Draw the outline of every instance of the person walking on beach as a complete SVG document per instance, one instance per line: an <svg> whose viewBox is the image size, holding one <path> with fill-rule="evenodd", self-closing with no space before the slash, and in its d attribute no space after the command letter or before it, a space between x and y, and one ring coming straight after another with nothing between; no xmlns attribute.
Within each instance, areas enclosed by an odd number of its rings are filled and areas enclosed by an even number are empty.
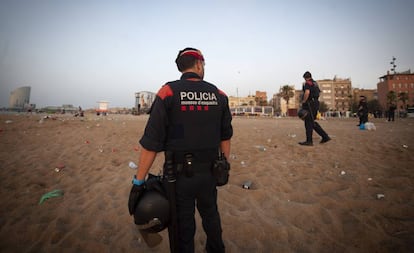
<svg viewBox="0 0 414 253"><path fill-rule="evenodd" d="M331 139L328 135L322 128L315 120L319 109L319 101L318 101L320 90L317 82L313 80L310 72L306 71L303 76L305 80L303 87L302 105L302 109L306 110L309 112L304 119L305 126L306 132L306 141L302 142L299 142L300 145L313 146L313 142L312 138L313 130L315 130L322 138L321 143L325 143L331 140Z"/></svg>
<svg viewBox="0 0 414 253"><path fill-rule="evenodd" d="M358 110L359 124L356 126L361 126L361 124L366 124L364 123L368 122L368 110L366 98L365 96L360 96L360 100L358 106Z"/></svg>
<svg viewBox="0 0 414 253"><path fill-rule="evenodd" d="M130 214L134 213L134 208L139 201L139 193L145 189L145 178L156 157L157 152L165 151L165 155L173 153L174 168L176 168L176 199L178 230L178 253L194 252L195 219L194 215L196 206L202 219L202 225L207 237L205 248L207 252L226 252L222 236L221 222L217 204L217 182L211 171L214 161L218 159L219 152L223 153L225 158L229 158L231 139L233 134L232 117L228 104L228 96L214 85L203 80L205 63L202 53L194 48L185 48L179 52L175 62L179 70L182 74L180 80L169 82L160 88L151 109L150 116L143 135L139 142L142 146L137 173L134 179L129 202Z"/></svg>

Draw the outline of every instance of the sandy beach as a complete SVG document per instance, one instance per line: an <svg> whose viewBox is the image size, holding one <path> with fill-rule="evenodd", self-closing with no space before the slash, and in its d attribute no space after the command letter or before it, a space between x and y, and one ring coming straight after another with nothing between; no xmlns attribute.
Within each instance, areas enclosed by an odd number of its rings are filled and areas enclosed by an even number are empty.
<svg viewBox="0 0 414 253"><path fill-rule="evenodd" d="M319 122L333 140L325 144L319 144L319 136L314 132L314 147L301 146L296 143L305 140L304 122L297 118L244 118L234 117L233 121L234 133L230 160L232 167L229 184L219 188L218 204L223 226L223 236L227 252L414 252L414 119L399 119L395 122L387 122L383 119L371 119L376 127L376 131L358 130L357 119L329 119ZM0 194L2 203L0 207L0 252L115 252L169 252L168 235L166 230L161 232L162 241L151 248L145 244L135 226L127 208L131 179L135 171L127 165L132 161L137 163L141 148L138 143L149 116L116 115L98 116L89 113L82 118L69 115L17 114L0 114ZM197 213L196 252L203 252L206 239ZM163 155L159 154L150 172L158 174L162 167ZM64 194L41 200L43 194L59 189ZM251 189L242 189L244 181L252 181Z"/></svg>

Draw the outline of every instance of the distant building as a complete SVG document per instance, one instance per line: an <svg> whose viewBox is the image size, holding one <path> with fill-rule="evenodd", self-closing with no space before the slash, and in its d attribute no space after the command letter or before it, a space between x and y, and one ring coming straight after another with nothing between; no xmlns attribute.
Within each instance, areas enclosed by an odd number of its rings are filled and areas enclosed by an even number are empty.
<svg viewBox="0 0 414 253"><path fill-rule="evenodd" d="M378 100L378 93L376 89L364 89L354 88L353 91L352 100L354 104L358 105L360 100L360 96L365 96L367 101Z"/></svg>
<svg viewBox="0 0 414 253"><path fill-rule="evenodd" d="M29 86L25 86L16 89L11 92L9 99L9 108L12 109L16 109L20 110L27 109L31 107L30 102L30 95L31 87Z"/></svg>
<svg viewBox="0 0 414 253"><path fill-rule="evenodd" d="M156 97L156 93L147 91L142 91L140 92L136 92L135 95L135 109L136 109L138 113L145 113L149 111Z"/></svg>
<svg viewBox="0 0 414 253"><path fill-rule="evenodd" d="M359 103L359 97L361 96L365 96L367 100L368 101L376 99L378 99L378 94L377 89L366 89L354 88L353 91L353 96L354 102Z"/></svg>
<svg viewBox="0 0 414 253"><path fill-rule="evenodd" d="M414 74L409 70L404 72L390 74L388 71L386 75L380 77L380 81L377 85L378 95L378 99L381 106L382 106L386 111L389 105L387 99L387 94L391 91L395 91L397 98L400 93L404 92L408 94L408 101L406 101L406 105L414 105ZM398 108L402 108L404 102L397 100Z"/></svg>
<svg viewBox="0 0 414 253"><path fill-rule="evenodd" d="M276 92L275 95L274 93L270 102L270 104L274 109L274 110L278 116L282 111L281 110L281 102L282 102L280 97Z"/></svg>
<svg viewBox="0 0 414 253"><path fill-rule="evenodd" d="M230 109L233 115L262 116L269 116L274 114L274 110L273 106L268 106L267 97L267 93L260 91L256 91L255 95L250 95L246 97L238 97L230 96L228 97Z"/></svg>
<svg viewBox="0 0 414 253"><path fill-rule="evenodd" d="M228 97L229 101L229 107L246 106L267 106L267 93L265 92L260 91L256 91L255 95L249 95L246 97L238 97L230 96Z"/></svg>
<svg viewBox="0 0 414 253"><path fill-rule="evenodd" d="M343 112L351 110L352 94L352 83L349 78L345 79L337 78L336 76L332 79L316 80L319 86L321 91L319 99L320 102L324 102L327 106L329 110L338 111L343 111Z"/></svg>
<svg viewBox="0 0 414 253"><path fill-rule="evenodd" d="M228 98L229 102L229 106L230 108L234 107L243 106L254 106L256 105L255 96L252 96L250 95L246 97L239 97L229 96Z"/></svg>
<svg viewBox="0 0 414 253"><path fill-rule="evenodd" d="M256 91L255 96L255 100L257 105L262 106L267 106L267 93L263 91Z"/></svg>

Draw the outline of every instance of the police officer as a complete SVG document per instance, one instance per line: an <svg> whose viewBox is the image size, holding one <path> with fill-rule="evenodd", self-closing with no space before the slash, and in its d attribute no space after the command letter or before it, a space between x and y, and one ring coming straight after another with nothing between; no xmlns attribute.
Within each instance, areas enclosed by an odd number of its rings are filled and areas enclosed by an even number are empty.
<svg viewBox="0 0 414 253"><path fill-rule="evenodd" d="M358 106L358 110L359 124L356 126L360 126L362 124L366 124L364 123L368 122L368 110L366 98L365 96L360 96L360 100Z"/></svg>
<svg viewBox="0 0 414 253"><path fill-rule="evenodd" d="M300 145L313 146L313 142L312 138L313 130L315 130L322 138L321 143L325 143L331 140L329 136L315 120L317 113L319 109L319 102L318 100L320 91L317 82L313 80L310 72L306 71L303 76L305 80L303 87L302 109L309 111L307 115L304 120L305 124L306 134L306 141L302 142L299 142Z"/></svg>
<svg viewBox="0 0 414 253"><path fill-rule="evenodd" d="M129 206L131 213L139 201L139 197L143 190L144 180L158 152L163 151L172 151L174 159L174 165L177 169L176 188L176 199L178 227L178 244L180 253L194 252L195 219L194 217L196 205L202 219L203 228L207 236L206 247L207 252L224 252L225 248L223 243L220 216L218 211L216 181L211 172L212 164L218 157L219 149L227 159L230 153L230 140L233 134L231 113L228 104L228 97L214 85L203 80L205 62L202 53L194 48L185 48L179 52L175 62L182 75L180 80L169 82L160 88L151 109L150 116L140 143L142 147L137 173L134 179L130 195Z"/></svg>

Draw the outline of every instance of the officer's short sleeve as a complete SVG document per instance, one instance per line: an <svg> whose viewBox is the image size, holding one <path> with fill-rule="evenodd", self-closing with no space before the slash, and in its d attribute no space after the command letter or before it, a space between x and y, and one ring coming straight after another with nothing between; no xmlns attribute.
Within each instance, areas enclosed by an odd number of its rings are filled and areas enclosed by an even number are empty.
<svg viewBox="0 0 414 253"><path fill-rule="evenodd" d="M233 134L233 130L231 122L232 122L232 117L228 102L228 100L227 96L223 95L224 104L223 105L223 113L221 127L221 140L230 140Z"/></svg>
<svg viewBox="0 0 414 253"><path fill-rule="evenodd" d="M139 142L144 148L152 151L159 152L165 150L165 142L167 135L168 118L167 111L168 103L169 99L172 95L172 91L168 85L164 85L157 94L157 96L151 108L151 112L143 135Z"/></svg>

